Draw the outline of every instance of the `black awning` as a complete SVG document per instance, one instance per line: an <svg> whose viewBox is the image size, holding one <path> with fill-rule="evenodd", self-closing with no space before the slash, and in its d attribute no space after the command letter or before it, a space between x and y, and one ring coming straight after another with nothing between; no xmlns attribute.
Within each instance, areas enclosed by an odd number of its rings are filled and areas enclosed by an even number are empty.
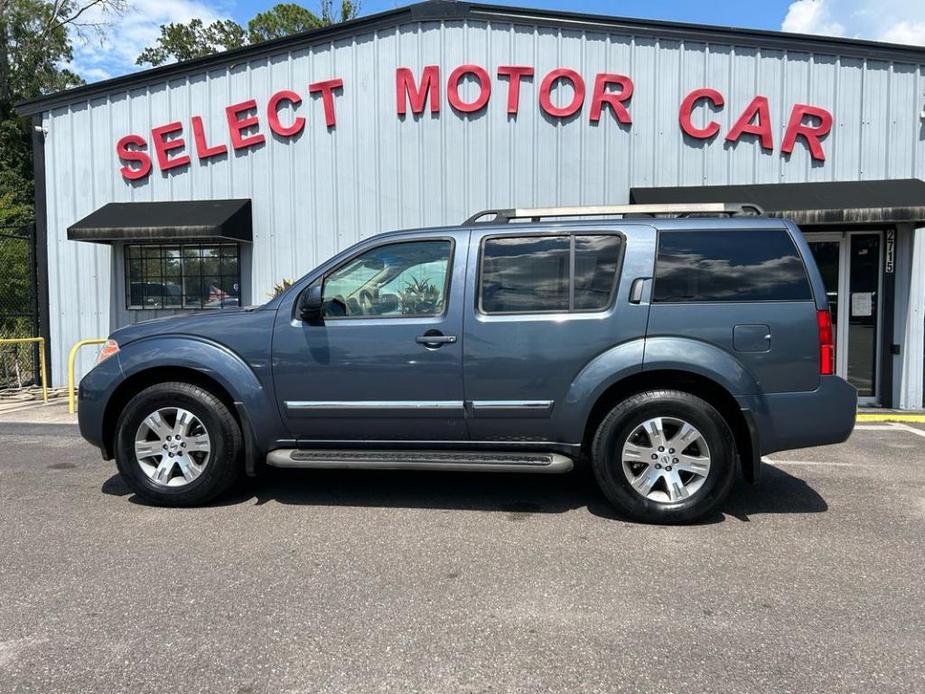
<svg viewBox="0 0 925 694"><path fill-rule="evenodd" d="M630 201L635 204L717 202L753 203L762 207L768 215L792 219L801 225L833 225L837 224L914 223L925 221L925 181L916 179L713 186L631 188Z"/></svg>
<svg viewBox="0 0 925 694"><path fill-rule="evenodd" d="M252 242L253 238L250 199L225 200L109 203L68 228L67 235L69 240L109 243L118 241L217 240Z"/></svg>

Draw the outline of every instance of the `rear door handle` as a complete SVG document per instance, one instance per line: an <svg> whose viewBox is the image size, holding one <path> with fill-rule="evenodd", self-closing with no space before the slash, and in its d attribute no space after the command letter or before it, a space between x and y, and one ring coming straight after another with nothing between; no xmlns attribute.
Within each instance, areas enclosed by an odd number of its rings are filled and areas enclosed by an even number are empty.
<svg viewBox="0 0 925 694"><path fill-rule="evenodd" d="M427 346L435 346L445 344L451 344L456 343L458 337L440 334L425 334L416 337L414 342Z"/></svg>
<svg viewBox="0 0 925 694"><path fill-rule="evenodd" d="M630 292L629 302L633 304L639 304L641 303L646 282L649 278L640 277L635 279L631 285Z"/></svg>

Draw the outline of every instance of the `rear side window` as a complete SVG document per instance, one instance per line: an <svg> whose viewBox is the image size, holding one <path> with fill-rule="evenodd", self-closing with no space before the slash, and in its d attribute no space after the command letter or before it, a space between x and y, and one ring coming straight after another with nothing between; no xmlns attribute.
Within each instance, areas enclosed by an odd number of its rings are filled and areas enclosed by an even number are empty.
<svg viewBox="0 0 925 694"><path fill-rule="evenodd" d="M487 239L483 245L480 281L480 308L485 313L536 313L598 310L605 309L610 303L620 257L622 237L615 235L581 235L505 237Z"/></svg>
<svg viewBox="0 0 925 694"><path fill-rule="evenodd" d="M718 231L660 232L653 295L653 301L660 302L809 301L812 296L804 265L793 242L785 230L760 230L756 231Z"/></svg>
<svg viewBox="0 0 925 694"><path fill-rule="evenodd" d="M545 236L541 237L510 237L489 239L484 243L481 283L481 307L485 313L494 313L549 311L567 311L569 307L569 275L570 241L568 236Z"/></svg>

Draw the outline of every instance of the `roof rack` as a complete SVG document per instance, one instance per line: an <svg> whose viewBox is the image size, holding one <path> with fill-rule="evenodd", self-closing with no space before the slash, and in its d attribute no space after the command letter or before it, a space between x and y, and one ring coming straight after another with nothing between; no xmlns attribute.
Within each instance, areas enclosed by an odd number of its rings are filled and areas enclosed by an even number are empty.
<svg viewBox="0 0 925 694"><path fill-rule="evenodd" d="M489 209L478 212L467 219L463 225L480 223L506 223L519 219L528 219L537 222L545 218L591 216L628 216L632 215L649 216L667 215L681 217L696 215L760 216L765 214L760 206L750 203L673 203L669 204L635 204L600 206L581 206L534 208ZM484 222L479 221L486 217L492 217Z"/></svg>

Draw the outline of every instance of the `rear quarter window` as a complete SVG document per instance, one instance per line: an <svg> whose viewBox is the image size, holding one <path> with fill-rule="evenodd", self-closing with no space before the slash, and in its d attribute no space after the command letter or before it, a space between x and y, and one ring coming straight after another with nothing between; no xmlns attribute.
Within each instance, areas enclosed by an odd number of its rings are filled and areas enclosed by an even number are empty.
<svg viewBox="0 0 925 694"><path fill-rule="evenodd" d="M812 293L802 258L786 230L768 230L692 231L660 232L655 272L653 300L657 302L738 302L761 301L812 301Z"/></svg>

